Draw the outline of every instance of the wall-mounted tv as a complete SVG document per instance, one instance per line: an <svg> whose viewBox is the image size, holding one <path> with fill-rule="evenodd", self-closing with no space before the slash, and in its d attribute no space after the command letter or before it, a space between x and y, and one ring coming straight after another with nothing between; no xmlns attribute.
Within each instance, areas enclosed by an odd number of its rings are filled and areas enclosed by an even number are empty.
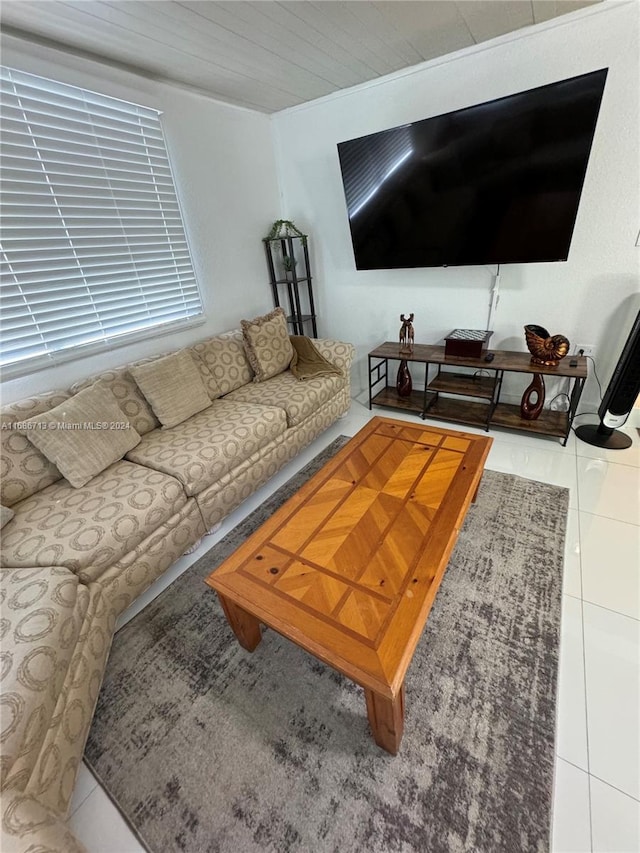
<svg viewBox="0 0 640 853"><path fill-rule="evenodd" d="M568 254L608 69L601 70L337 144L357 269L376 269L567 261Z"/></svg>

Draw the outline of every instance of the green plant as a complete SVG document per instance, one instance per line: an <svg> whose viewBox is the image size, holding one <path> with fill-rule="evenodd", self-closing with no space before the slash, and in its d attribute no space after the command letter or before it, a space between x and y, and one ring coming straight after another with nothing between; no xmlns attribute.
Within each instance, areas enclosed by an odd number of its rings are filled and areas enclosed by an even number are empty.
<svg viewBox="0 0 640 853"><path fill-rule="evenodd" d="M274 223L268 235L262 239L266 242L287 237L297 237L301 239L302 243L306 246L307 240L307 235L303 234L294 224L292 221L286 220L277 220Z"/></svg>
<svg viewBox="0 0 640 853"><path fill-rule="evenodd" d="M295 268L297 261L293 256L284 255L282 260L284 269L288 272L292 272Z"/></svg>

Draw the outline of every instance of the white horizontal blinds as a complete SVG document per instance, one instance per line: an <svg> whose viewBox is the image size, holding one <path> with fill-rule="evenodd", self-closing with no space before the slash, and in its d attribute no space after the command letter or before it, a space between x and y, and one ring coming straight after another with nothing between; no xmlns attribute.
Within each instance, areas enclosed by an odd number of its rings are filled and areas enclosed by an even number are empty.
<svg viewBox="0 0 640 853"><path fill-rule="evenodd" d="M0 317L1 365L31 365L34 359L50 359L73 348L107 342L153 328L183 322L202 315L202 307L157 111L4 67L0 72L2 208L1 213L2 312Z"/></svg>
<svg viewBox="0 0 640 853"><path fill-rule="evenodd" d="M345 145L341 152L343 177L349 217L354 218L374 196L385 182L413 152L411 126L403 126L376 135L351 141Z"/></svg>

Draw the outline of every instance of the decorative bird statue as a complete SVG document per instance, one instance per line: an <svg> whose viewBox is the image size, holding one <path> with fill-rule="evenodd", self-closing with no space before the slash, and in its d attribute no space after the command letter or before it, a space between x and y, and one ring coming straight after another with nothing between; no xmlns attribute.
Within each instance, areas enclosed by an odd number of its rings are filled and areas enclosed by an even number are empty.
<svg viewBox="0 0 640 853"><path fill-rule="evenodd" d="M536 325L526 325L524 328L527 347L532 354L531 362L547 366L557 366L560 360L566 356L569 351L570 343L568 339L562 335L556 335L550 336L548 331L543 327Z"/></svg>

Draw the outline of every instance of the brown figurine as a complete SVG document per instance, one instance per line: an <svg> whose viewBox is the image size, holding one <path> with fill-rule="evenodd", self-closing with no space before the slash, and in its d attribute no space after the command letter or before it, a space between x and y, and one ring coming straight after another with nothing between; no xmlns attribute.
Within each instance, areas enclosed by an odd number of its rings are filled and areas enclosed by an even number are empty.
<svg viewBox="0 0 640 853"><path fill-rule="evenodd" d="M413 353L414 345L414 331L412 323L414 317L414 313L411 313L407 319L404 314L399 315L402 322L399 335L400 349L400 353Z"/></svg>

